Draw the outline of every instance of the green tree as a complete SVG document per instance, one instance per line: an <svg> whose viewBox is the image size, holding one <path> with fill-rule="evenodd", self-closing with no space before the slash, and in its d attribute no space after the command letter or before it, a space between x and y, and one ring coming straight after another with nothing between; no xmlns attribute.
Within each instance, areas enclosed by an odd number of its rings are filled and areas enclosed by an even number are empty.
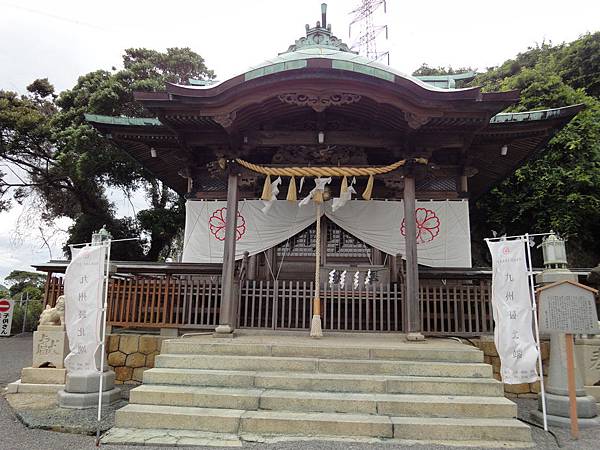
<svg viewBox="0 0 600 450"><path fill-rule="evenodd" d="M43 290L46 277L44 273L24 271L20 270L14 270L5 277L5 283L9 286L8 290L10 297L14 299L18 298L21 294L25 295L29 292L30 297L34 299L41 299L43 295Z"/></svg>
<svg viewBox="0 0 600 450"><path fill-rule="evenodd" d="M578 266L595 266L600 258L600 241L597 236L600 225L600 101L590 94L594 91L598 76L588 85L580 84L587 76L572 76L581 73L589 73L590 69L579 66L589 64L578 57L597 47L600 33L582 38L570 44L555 46L544 44L531 49L477 77L472 83L484 86L485 91L519 89L522 95L519 102L509 110L520 111L559 107L581 103L587 107L550 140L544 149L507 179L478 201L472 213L473 228L480 236L473 236L477 240L495 230L500 233L519 234L526 232L546 232L553 229L568 238L570 264Z"/></svg>
<svg viewBox="0 0 600 450"><path fill-rule="evenodd" d="M55 96L53 87L45 80L37 80L28 87L29 95L19 96L11 92L0 91L0 158L15 165L27 178L10 184L5 174L0 174L0 208L8 208L9 190L15 200L21 201L32 191L40 197L44 212L43 219L50 221L58 217L70 217L73 221L65 251L68 252L68 244L88 241L92 233L105 225L116 239L141 234L149 236L148 242L132 242L115 246L113 254L114 259L155 259L167 248L184 222L180 199L131 159L96 132L84 119L84 113L137 116L149 116L133 99L133 91L150 91L163 89L166 82L184 83L190 78L214 78L213 72L207 69L202 58L188 48L173 48L163 52L145 49L127 49L123 57L124 69L117 71L100 70L81 76L73 88ZM151 209L140 212L136 218L116 218L114 205L108 200L107 189L120 189L126 192L144 189L151 202Z"/></svg>
<svg viewBox="0 0 600 450"><path fill-rule="evenodd" d="M447 67L438 66L440 67L430 67L427 63L423 63L423 64L411 74L414 76L425 76L448 75L453 75L468 72L475 71L470 67L465 67L454 69L451 66Z"/></svg>

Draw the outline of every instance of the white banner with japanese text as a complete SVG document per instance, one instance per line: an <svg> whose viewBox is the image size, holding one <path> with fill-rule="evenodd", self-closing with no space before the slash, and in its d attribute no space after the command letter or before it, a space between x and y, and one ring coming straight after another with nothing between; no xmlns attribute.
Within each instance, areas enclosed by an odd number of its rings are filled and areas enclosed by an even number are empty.
<svg viewBox="0 0 600 450"><path fill-rule="evenodd" d="M103 295L105 262L107 247L103 245L83 247L75 253L71 262L66 270L64 282L65 308L65 326L69 341L70 352L65 359L65 367L69 373L78 372L97 372L95 355L100 343Z"/></svg>
<svg viewBox="0 0 600 450"><path fill-rule="evenodd" d="M507 384L516 384L536 382L539 378L536 369L536 363L538 356L538 352L533 333L532 318L532 309L526 260L525 255L525 241L521 239L506 241L487 241L492 257L492 307L495 326L494 333L495 344L501 363L501 372L502 381Z"/></svg>

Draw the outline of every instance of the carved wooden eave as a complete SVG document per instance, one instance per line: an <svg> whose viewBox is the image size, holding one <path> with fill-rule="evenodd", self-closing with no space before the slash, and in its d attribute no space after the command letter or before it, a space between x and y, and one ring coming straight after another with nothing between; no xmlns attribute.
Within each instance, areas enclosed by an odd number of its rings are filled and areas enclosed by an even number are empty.
<svg viewBox="0 0 600 450"><path fill-rule="evenodd" d="M135 93L136 98L157 115L176 122L181 117L207 117L227 128L232 126L234 121L243 116L245 110L248 116L272 99L284 104L310 108L319 113L330 107L351 107L359 102L369 108L373 117L379 105L387 105L393 108L396 115L403 118L411 129L417 129L428 124L435 125L445 120L466 119L484 124L493 115L512 103L516 97L515 93L507 93L506 100L488 102L483 100L478 89L465 91L458 95L449 91L446 96L438 92L432 93L419 87L390 83L364 75L351 72L340 76L320 69L312 72L266 76L258 82L253 80L233 86L226 90L215 87L204 91L216 90L209 95L197 96L195 92L173 85L167 86L169 101L159 93Z"/></svg>
<svg viewBox="0 0 600 450"><path fill-rule="evenodd" d="M299 92L292 92L278 95L278 97L281 102L298 106L308 106L317 112L322 112L330 106L336 106L347 105L358 102L361 98L362 95L346 92L326 94L324 95Z"/></svg>

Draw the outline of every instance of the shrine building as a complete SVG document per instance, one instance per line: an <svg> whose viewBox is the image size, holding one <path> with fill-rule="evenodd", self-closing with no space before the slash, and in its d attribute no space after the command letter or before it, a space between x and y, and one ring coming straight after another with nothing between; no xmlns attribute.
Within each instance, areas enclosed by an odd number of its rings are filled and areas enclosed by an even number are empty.
<svg viewBox="0 0 600 450"><path fill-rule="evenodd" d="M228 446L283 438L404 440L462 445L528 447L533 446L530 428L517 419L517 405L505 397L497 350L488 335L494 333L490 270L472 267L469 205L531 158L582 109L582 105L528 112L503 113L519 99L519 92L484 92L478 87L463 87L475 77L474 73L435 77L412 77L358 55L333 34L322 4L322 18L284 52L226 81L189 80L188 84L167 84L161 92L135 92L135 99L149 114L144 118L85 115L91 125L155 177L186 199L186 222L180 260L173 262L112 261L107 288L107 363L115 369L116 382L142 384L131 391L128 404L115 412L115 427L101 438L104 443L185 445L225 439ZM69 261L52 261L34 267L48 273L44 303L52 305L63 291L63 275ZM533 392L536 386L528 382L508 392Z"/></svg>
<svg viewBox="0 0 600 450"><path fill-rule="evenodd" d="M471 268L469 205L542 149L554 134L582 109L582 105L515 113L501 112L518 102L519 92L484 92L478 87L459 87L474 78L475 73L433 77L413 77L357 54L333 34L326 15L283 52L226 81L191 80L185 85L168 83L161 92L136 92L134 98L149 114L144 118L85 115L88 122L160 181L186 198L186 225L181 261L169 263L116 262L117 272L109 285L109 325L136 328L220 329L227 332L237 328L308 330L313 314L321 314L323 331L391 331L431 334L474 335L492 332L489 276ZM46 297L50 304L60 292L60 278L50 277ZM64 271L66 263L52 262L37 267L53 275Z"/></svg>

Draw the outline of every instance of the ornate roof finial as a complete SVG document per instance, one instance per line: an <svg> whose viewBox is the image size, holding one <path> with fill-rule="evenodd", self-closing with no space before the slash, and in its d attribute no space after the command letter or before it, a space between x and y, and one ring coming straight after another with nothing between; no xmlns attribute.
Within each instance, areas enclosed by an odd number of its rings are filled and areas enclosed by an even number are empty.
<svg viewBox="0 0 600 450"><path fill-rule="evenodd" d="M295 51L306 48L313 48L317 47L326 48L339 51L357 53L350 50L349 47L338 38L331 34L331 25L327 23L327 3L321 3L321 21L316 21L316 26L312 28L306 23L306 36L296 40L295 44L289 47L286 53Z"/></svg>

